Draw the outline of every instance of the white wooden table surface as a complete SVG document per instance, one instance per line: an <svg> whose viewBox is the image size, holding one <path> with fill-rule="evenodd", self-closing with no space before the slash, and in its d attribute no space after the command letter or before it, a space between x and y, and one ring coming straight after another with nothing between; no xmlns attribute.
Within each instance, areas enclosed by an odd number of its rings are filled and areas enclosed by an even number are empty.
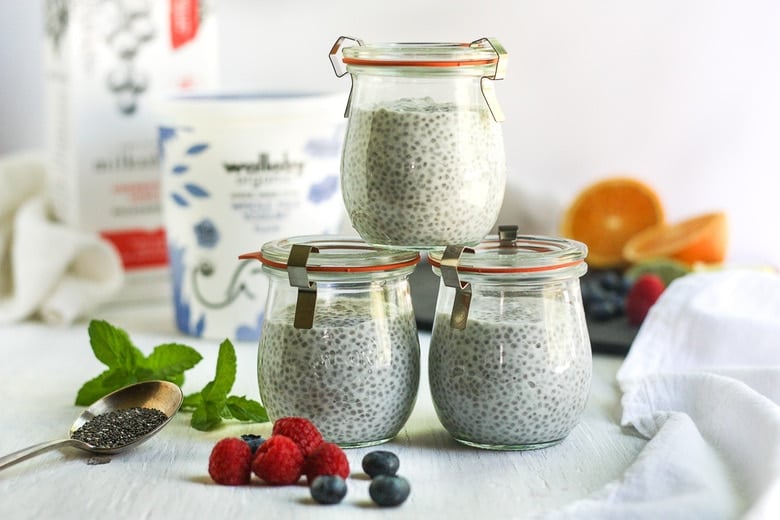
<svg viewBox="0 0 780 520"><path fill-rule="evenodd" d="M0 471L0 519L51 518L220 518L329 519L413 518L484 519L523 518L555 510L587 496L620 477L647 441L619 428L620 405L614 376L623 359L596 355L591 395L581 423L561 445L529 452L491 452L465 447L451 440L436 418L428 391L425 362L416 407L402 434L382 448L394 450L402 461L399 473L409 478L413 490L407 502L397 509L380 509L372 505L368 495L368 481L359 468L362 455L372 448L347 450L353 474L348 481L348 495L340 505L324 506L312 502L305 484L283 487L267 487L254 478L252 486L230 487L213 484L207 473L207 460L213 444L222 437L251 433L270 434L270 425L233 424L205 434L189 427L189 414L180 413L157 437L133 450L112 458L108 464L88 465L89 454L71 449L49 452ZM33 322L0 328L0 456L38 442L64 437L82 408L72 405L81 383L103 371L89 347L86 322L60 329ZM177 341L191 345L204 355L204 360L186 375L184 394L200 390L213 376L219 341L193 339L175 331L168 307L105 308L98 316L126 329L135 343L146 354L159 343ZM256 344L237 343L238 377L232 393L259 399L256 380ZM427 358L428 333L421 334L422 358Z"/></svg>

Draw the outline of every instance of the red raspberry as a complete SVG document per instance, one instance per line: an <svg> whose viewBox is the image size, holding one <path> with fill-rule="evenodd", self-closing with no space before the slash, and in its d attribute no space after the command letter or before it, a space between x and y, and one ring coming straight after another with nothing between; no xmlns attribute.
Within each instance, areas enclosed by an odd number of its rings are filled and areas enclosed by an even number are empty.
<svg viewBox="0 0 780 520"><path fill-rule="evenodd" d="M666 288L663 281L658 275L647 273L638 277L626 295L625 306L626 315L630 324L635 325L640 325L644 320L649 310L655 303Z"/></svg>
<svg viewBox="0 0 780 520"><path fill-rule="evenodd" d="M270 485L286 485L295 483L301 478L304 459L304 455L296 443L290 438L280 435L271 435L257 450L252 465L252 471L260 478Z"/></svg>
<svg viewBox="0 0 780 520"><path fill-rule="evenodd" d="M314 424L306 418L300 417L285 417L279 419L274 423L272 433L286 436L296 442L301 449L305 457L309 455L316 447L323 442L323 436Z"/></svg>
<svg viewBox="0 0 780 520"><path fill-rule="evenodd" d="M215 444L210 455L208 468L209 474L214 481L223 485L244 485L250 483L252 458L252 451L248 444L239 438L224 438Z"/></svg>
<svg viewBox="0 0 780 520"><path fill-rule="evenodd" d="M307 478L309 484L318 476L323 475L337 475L344 479L348 478L350 471L349 464L345 452L338 445L327 442L323 442L316 448L312 452L306 459L304 464L303 471Z"/></svg>

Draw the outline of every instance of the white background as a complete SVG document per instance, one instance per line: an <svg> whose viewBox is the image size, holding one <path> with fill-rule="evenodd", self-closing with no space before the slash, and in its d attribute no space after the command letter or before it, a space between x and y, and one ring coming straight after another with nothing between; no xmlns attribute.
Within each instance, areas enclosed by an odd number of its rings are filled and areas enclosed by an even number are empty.
<svg viewBox="0 0 780 520"><path fill-rule="evenodd" d="M510 179L501 221L521 224L521 231L555 233L562 209L579 189L599 178L620 174L634 175L657 188L671 222L712 210L727 210L732 230L730 261L741 264L780 264L780 241L777 235L780 158L780 3L774 0L509 0L473 2L462 0L396 0L381 2L362 0L216 0L221 29L222 82L225 88L349 90L349 79L335 79L326 54L338 35L356 36L368 41L467 41L486 36L496 36L511 53L507 78L496 87L508 120L504 124ZM42 145L42 10L40 1L0 0L0 154Z"/></svg>

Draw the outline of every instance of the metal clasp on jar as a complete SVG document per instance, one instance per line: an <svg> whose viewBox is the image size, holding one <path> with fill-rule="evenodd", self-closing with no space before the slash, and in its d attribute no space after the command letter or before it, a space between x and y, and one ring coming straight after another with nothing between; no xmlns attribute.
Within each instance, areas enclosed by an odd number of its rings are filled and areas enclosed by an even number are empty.
<svg viewBox="0 0 780 520"><path fill-rule="evenodd" d="M502 122L506 119L504 113L498 101L492 81L505 79L508 58L508 54L505 48L494 38L482 38L471 43L471 47L484 43L488 44L497 55L495 71L492 76L483 76L480 80L480 87L484 98L493 117L496 122Z"/></svg>
<svg viewBox="0 0 780 520"><path fill-rule="evenodd" d="M442 256L440 267L441 276L445 286L455 288L455 294L450 319L450 324L452 328L460 330L465 329L467 322L472 293L470 283L461 281L458 272L458 266L462 253L475 253L474 249L462 246L447 246Z"/></svg>
<svg viewBox="0 0 780 520"><path fill-rule="evenodd" d="M298 329L312 329L316 302L317 290L316 283L309 280L306 266L310 252L318 253L319 251L317 247L299 244L292 244L287 264L287 269L289 282L292 287L297 287L298 291L293 326Z"/></svg>
<svg viewBox="0 0 780 520"><path fill-rule="evenodd" d="M499 225L498 228L499 246L500 244L499 254L505 254L515 251L508 248L513 248L518 235L518 225Z"/></svg>
<svg viewBox="0 0 780 520"><path fill-rule="evenodd" d="M352 41L356 45L363 45L363 41L361 39L344 36L340 36L333 45L329 53L329 57L336 76L340 78L347 74L346 68L342 66L341 62L338 58L338 54L346 41ZM350 75L351 84L348 98L345 110L344 117L348 118L350 113L354 81Z"/></svg>
<svg viewBox="0 0 780 520"><path fill-rule="evenodd" d="M458 271L461 255L465 253L475 253L474 249L461 246L447 246L444 251L440 263L441 276L445 286L454 288L456 290L450 317L450 326L459 330L465 329L467 323L472 293L471 284L461 280ZM514 247L514 243L517 238L518 230L517 225L499 225L499 254L505 253L509 249Z"/></svg>

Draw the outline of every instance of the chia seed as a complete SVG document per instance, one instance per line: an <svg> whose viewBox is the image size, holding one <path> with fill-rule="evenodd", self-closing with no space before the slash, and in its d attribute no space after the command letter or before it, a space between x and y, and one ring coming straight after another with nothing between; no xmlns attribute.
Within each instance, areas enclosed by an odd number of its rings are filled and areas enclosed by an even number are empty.
<svg viewBox="0 0 780 520"><path fill-rule="evenodd" d="M430 98L405 98L366 109L355 109L350 118L342 161L342 178L344 201L353 225L366 242L400 248L424 248L454 244L472 245L478 243L495 224L503 199L506 176L504 148L500 125L494 121L486 107L459 106L453 103L438 103Z"/></svg>
<svg viewBox="0 0 780 520"><path fill-rule="evenodd" d="M92 456L94 457L90 457L87 461L87 465L102 465L111 462L111 457L109 456Z"/></svg>
<svg viewBox="0 0 780 520"><path fill-rule="evenodd" d="M473 309L463 330L451 328L448 314L437 315L432 334L429 356L429 378L432 397L440 422L459 441L477 446L516 449L539 447L559 442L576 426L588 398L592 369L592 359L589 342L581 333L575 307L571 304L547 299L519 297L506 299L506 310L500 319L486 313L482 308Z"/></svg>
<svg viewBox="0 0 780 520"><path fill-rule="evenodd" d="M383 310L341 298L317 308L312 329L297 329L293 327L294 306L284 308L274 315L266 318L258 354L258 376L261 399L271 419L287 416L302 416L312 420L327 440L343 446L364 446L388 441L398 433L410 415L416 398L419 381L419 343L413 311L400 312L392 305L386 305Z"/></svg>
<svg viewBox="0 0 780 520"><path fill-rule="evenodd" d="M154 430L166 421L169 417L163 412L154 408L138 407L114 410L104 413L95 416L72 433L71 438L80 440L98 448L110 449L123 447L135 441Z"/></svg>

